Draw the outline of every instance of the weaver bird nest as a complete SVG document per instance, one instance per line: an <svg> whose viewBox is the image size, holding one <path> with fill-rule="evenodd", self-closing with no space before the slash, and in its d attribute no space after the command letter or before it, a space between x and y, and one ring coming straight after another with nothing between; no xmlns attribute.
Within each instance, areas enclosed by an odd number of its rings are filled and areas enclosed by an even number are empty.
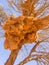
<svg viewBox="0 0 49 65"><path fill-rule="evenodd" d="M3 26L3 28L5 31L5 35L4 36L6 39L4 43L5 48L8 49L12 50L16 49L21 48L23 44L28 43L30 43L35 42L37 37L36 36L36 32L41 28L42 28L48 24L49 24L49 22L44 22L45 20L44 19L46 18L44 18L41 20L42 19L37 19L37 21L34 17L30 17L20 16L19 17L13 18L14 17L9 18ZM49 16L45 17L48 18ZM40 21L44 20L43 22ZM41 25L41 23L42 23L42 24Z"/></svg>
<svg viewBox="0 0 49 65"><path fill-rule="evenodd" d="M6 39L4 45L6 49L10 49L11 50L16 49L20 47L25 43L30 43L34 42L36 38L36 34L37 28L34 24L35 19L32 17L32 18L21 16L20 16L16 18L12 18L12 17L8 19L4 25L3 24L3 28L5 31L5 35L4 36Z"/></svg>

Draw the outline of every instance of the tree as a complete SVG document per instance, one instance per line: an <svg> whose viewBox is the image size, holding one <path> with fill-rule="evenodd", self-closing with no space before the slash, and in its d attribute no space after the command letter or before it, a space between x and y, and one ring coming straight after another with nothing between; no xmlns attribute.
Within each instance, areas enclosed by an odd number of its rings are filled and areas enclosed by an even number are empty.
<svg viewBox="0 0 49 65"><path fill-rule="evenodd" d="M42 1L38 0L32 0L34 1L30 0L7 0L7 1L10 6L11 7L16 11L20 12L22 15L18 17L14 18L16 17L11 17L7 19L6 23L2 26L6 33L5 33L4 37L6 37L6 39L4 45L6 49L10 49L11 50L11 54L10 54L9 58L5 64L6 65L13 65L15 60L17 57L19 50L21 50L22 46L26 44L29 45L27 44L32 44L33 46L32 42L36 42L33 44L35 44L31 50L28 56L22 61L17 65L23 65L29 61L34 60L37 62L37 65L44 65L42 64L47 65L49 64L49 49L47 52L46 48L47 50L49 44L47 44L43 41L49 42L49 34L48 36L49 32L49 15L45 14L45 12L46 14L48 10L49 12L49 4L48 0L42 0L44 1L40 0ZM43 50L45 51L37 50L38 47ZM40 33L37 31L42 30ZM43 47L43 43L40 42L44 42L44 45ZM38 9L38 4L40 6ZM46 44L47 46L45 46Z"/></svg>

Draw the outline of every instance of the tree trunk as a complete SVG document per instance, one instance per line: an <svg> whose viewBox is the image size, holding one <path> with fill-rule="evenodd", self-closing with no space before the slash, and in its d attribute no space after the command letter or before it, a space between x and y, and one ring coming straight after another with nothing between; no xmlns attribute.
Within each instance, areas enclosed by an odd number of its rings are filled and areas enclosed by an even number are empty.
<svg viewBox="0 0 49 65"><path fill-rule="evenodd" d="M13 65L18 54L18 51L20 50L15 50L11 51L11 53L6 63L4 64L7 65Z"/></svg>

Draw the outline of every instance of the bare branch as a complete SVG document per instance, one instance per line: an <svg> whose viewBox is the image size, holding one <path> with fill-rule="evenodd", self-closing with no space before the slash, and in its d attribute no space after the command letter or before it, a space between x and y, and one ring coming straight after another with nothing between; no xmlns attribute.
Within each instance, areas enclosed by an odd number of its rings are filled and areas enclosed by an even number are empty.
<svg viewBox="0 0 49 65"><path fill-rule="evenodd" d="M1 25L8 19L9 15L4 9L4 8L1 4L0 6L0 25Z"/></svg>
<svg viewBox="0 0 49 65"><path fill-rule="evenodd" d="M21 62L17 65L23 65L29 61L33 60L37 60L40 61L37 59L44 58L48 55L49 57L49 52L38 52L36 53L31 55L26 58ZM42 62L43 62L43 61L42 60ZM49 61L48 62L49 64Z"/></svg>
<svg viewBox="0 0 49 65"><path fill-rule="evenodd" d="M36 13L36 16L34 17L41 15L39 14L43 13L43 11L45 11L48 7L49 9L49 5L46 0L45 3L40 7L39 8Z"/></svg>

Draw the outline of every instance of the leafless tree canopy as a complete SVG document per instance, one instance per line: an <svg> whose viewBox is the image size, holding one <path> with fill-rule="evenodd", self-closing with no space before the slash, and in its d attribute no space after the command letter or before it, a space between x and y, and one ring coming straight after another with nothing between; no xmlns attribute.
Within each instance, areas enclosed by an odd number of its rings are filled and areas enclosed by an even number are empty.
<svg viewBox="0 0 49 65"><path fill-rule="evenodd" d="M11 7L14 11L19 13L20 14L21 13L20 19L22 15L23 16L26 18L31 18L32 19L33 18L37 20L35 21L33 21L35 26L35 28L36 26L38 30L36 32L36 38L32 43L25 43L22 45L20 45L22 46L16 49L12 50L11 51L10 56L9 57L5 64L6 65L14 65L15 60L17 59L18 55L21 57L23 57L24 54L25 58L21 58L24 59L17 64L18 65L23 65L31 61L35 60L37 64L38 65L49 65L49 0L6 0L9 7L10 9ZM1 26L2 22L6 22L6 20L9 21L9 18L12 23L13 23L12 20L15 19L15 16L12 16L12 17L7 13L6 12L2 6L0 6L0 24ZM29 46L31 44L31 46L33 46L30 51L28 54L28 50L31 48L28 48L28 44ZM27 57L24 52L25 52L26 49ZM9 24L8 21L7 23ZM7 24L7 26L6 29L8 26ZM21 54L22 52L22 56Z"/></svg>

